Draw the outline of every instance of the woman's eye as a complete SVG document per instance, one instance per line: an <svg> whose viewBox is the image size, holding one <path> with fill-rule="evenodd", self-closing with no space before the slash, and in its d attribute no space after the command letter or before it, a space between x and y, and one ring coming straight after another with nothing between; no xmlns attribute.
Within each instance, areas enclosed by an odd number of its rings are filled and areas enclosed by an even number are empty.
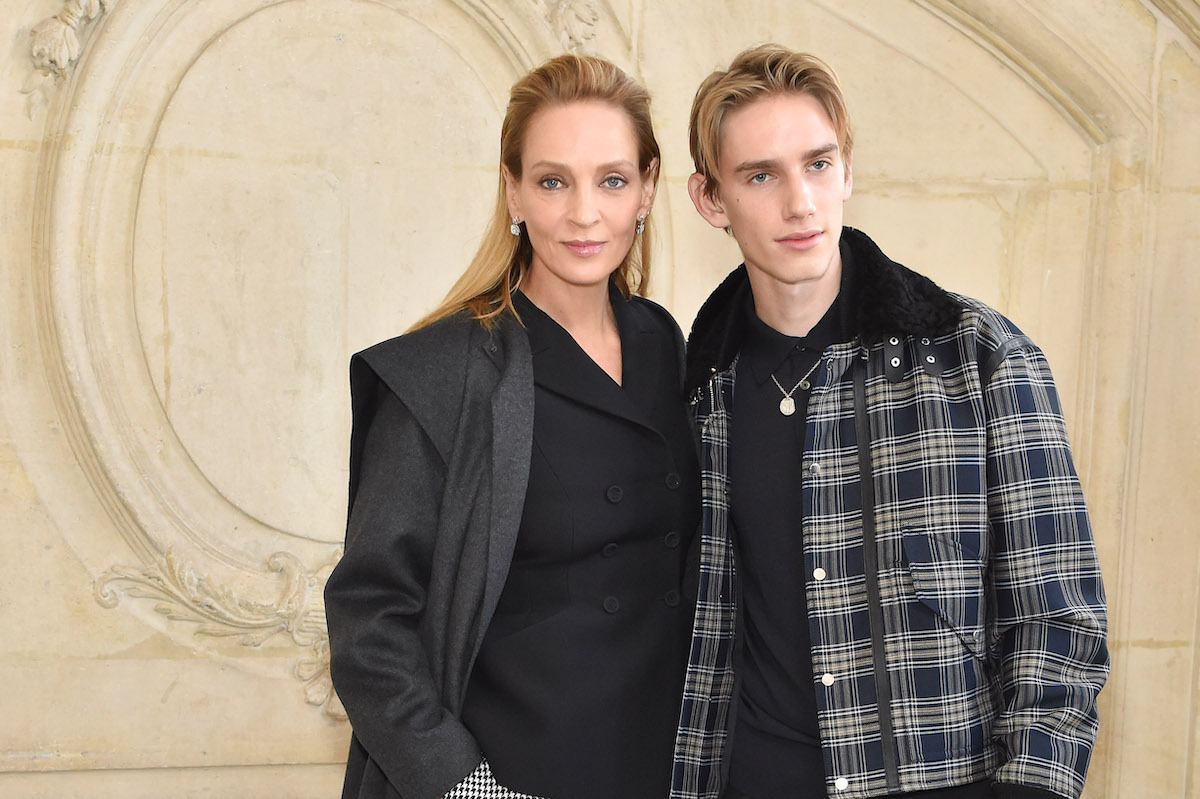
<svg viewBox="0 0 1200 799"><path fill-rule="evenodd" d="M562 180L556 177L547 177L539 181L539 185L548 189L556 189L562 187Z"/></svg>
<svg viewBox="0 0 1200 799"><path fill-rule="evenodd" d="M622 176L608 176L604 181L604 185L608 188L613 189L619 188L626 184L627 182Z"/></svg>

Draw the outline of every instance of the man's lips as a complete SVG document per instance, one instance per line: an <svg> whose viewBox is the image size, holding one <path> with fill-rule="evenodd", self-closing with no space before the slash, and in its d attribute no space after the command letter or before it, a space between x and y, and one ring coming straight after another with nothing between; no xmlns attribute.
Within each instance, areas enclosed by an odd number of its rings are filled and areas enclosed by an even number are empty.
<svg viewBox="0 0 1200 799"><path fill-rule="evenodd" d="M789 249L802 250L814 248L821 239L823 235L823 231L819 230L814 230L791 234L775 240Z"/></svg>
<svg viewBox="0 0 1200 799"><path fill-rule="evenodd" d="M574 253L581 256L588 256L593 255L601 251L607 243L603 241L581 240L571 240L562 243Z"/></svg>

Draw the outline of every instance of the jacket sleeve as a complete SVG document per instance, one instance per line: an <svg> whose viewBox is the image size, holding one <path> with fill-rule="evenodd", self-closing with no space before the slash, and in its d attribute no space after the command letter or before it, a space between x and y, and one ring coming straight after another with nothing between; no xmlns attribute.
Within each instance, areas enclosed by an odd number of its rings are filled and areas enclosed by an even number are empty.
<svg viewBox="0 0 1200 799"><path fill-rule="evenodd" d="M425 608L445 468L436 448L399 398L371 373L356 370L354 382L354 416L351 446L351 486L345 553L328 580L325 593L333 681L360 744L402 799L431 799L442 796L474 770L483 758L473 737L441 701L419 633L419 621ZM368 369L358 362L355 370Z"/></svg>
<svg viewBox="0 0 1200 799"><path fill-rule="evenodd" d="M998 797L1080 796L1097 730L1097 695L1109 674L1104 591L1081 487L1074 467L1058 396L1044 354L1030 343L1007 354L986 385L988 509L993 548L990 566L994 595L991 644L1003 700L993 731L1008 757L993 776Z"/></svg>

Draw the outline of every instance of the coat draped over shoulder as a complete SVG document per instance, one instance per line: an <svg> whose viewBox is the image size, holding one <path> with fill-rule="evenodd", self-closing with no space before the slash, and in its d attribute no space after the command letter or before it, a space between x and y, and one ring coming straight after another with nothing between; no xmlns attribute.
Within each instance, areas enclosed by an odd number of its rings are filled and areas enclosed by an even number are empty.
<svg viewBox="0 0 1200 799"><path fill-rule="evenodd" d="M505 581L520 524L530 462L534 402L531 354L525 331L515 319L505 315L491 330L461 314L366 349L352 357L350 372L353 416L350 461L349 511L345 556L332 573L325 590L333 682L354 729L343 797L359 799L432 799L444 794L476 768L482 758L477 743L459 719L471 667Z"/></svg>

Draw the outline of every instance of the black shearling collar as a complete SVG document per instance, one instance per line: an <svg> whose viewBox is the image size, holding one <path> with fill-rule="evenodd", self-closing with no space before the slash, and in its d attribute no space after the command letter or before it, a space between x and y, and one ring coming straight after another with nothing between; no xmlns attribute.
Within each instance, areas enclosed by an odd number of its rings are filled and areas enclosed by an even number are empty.
<svg viewBox="0 0 1200 799"><path fill-rule="evenodd" d="M867 235L853 228L844 226L839 246L853 258L856 272L850 287L848 309L861 343L868 346L878 342L888 335L933 335L949 331L958 323L963 307L961 302L927 278L889 259ZM745 292L751 291L746 269L743 263L717 287L698 312L688 339L685 387L688 393L707 382L713 372L726 370L739 352L744 334Z"/></svg>

